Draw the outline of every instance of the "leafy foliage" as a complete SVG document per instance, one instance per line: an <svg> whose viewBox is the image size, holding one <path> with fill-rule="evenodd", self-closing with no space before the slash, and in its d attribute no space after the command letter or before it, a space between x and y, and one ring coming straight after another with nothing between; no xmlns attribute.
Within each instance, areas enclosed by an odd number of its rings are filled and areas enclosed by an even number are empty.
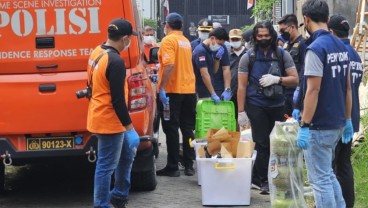
<svg viewBox="0 0 368 208"><path fill-rule="evenodd" d="M153 19L144 18L144 26L151 26L156 32L157 30L157 21Z"/></svg>
<svg viewBox="0 0 368 208"><path fill-rule="evenodd" d="M273 9L275 2L275 0L257 0L255 7L253 9L253 17L254 17L259 21L268 20L272 20Z"/></svg>

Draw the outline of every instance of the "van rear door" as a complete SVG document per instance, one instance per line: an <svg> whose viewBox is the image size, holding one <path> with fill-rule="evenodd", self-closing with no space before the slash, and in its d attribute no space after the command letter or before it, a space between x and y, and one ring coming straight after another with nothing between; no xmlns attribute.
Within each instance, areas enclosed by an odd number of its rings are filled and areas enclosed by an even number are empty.
<svg viewBox="0 0 368 208"><path fill-rule="evenodd" d="M124 17L124 7L132 7L131 1L121 0L111 0L107 1L97 0L82 1L78 0L63 1L47 0L14 0L10 1L0 1L0 93L1 97L0 102L0 133L5 134L23 134L85 131L86 127L87 107L88 103L86 99L78 100L74 92L86 88L86 68L89 55L94 48L106 40L107 36L106 28L111 20L118 17ZM128 52L124 52L126 64L130 65Z"/></svg>

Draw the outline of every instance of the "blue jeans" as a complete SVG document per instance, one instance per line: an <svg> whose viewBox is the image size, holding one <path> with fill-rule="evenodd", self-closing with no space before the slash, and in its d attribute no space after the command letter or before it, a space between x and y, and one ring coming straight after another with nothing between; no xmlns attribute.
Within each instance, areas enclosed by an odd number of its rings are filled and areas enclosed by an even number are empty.
<svg viewBox="0 0 368 208"><path fill-rule="evenodd" d="M332 162L334 158L334 154L335 148L338 142L342 135L343 128L333 130L310 130L310 147L304 151L304 155L306 163L309 183L311 184L314 192L315 203L317 208L344 208L346 207L341 188L339 183L333 171L332 166Z"/></svg>
<svg viewBox="0 0 368 208"><path fill-rule="evenodd" d="M132 163L133 163L136 152L136 147L131 148L128 138L124 140L124 133L119 133L115 134L97 134L98 142L98 156L95 173L94 186L94 208L109 208L110 196L112 195L115 197L122 199L127 199L129 193L130 185L130 179ZM115 170L115 182L113 190L110 193L111 176Z"/></svg>

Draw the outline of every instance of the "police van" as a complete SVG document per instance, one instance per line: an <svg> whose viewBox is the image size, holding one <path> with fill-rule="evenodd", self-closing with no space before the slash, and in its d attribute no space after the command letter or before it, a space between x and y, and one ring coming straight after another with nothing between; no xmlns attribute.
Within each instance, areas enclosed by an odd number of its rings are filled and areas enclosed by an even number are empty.
<svg viewBox="0 0 368 208"><path fill-rule="evenodd" d="M87 74L86 69L89 56L93 49L107 39L107 28L110 21L115 18L120 17L124 18L131 22L134 30L142 31L140 23L135 0L112 0L108 1L96 0L5 0L0 2L0 96L0 191L4 191L5 179L5 167L11 165L21 165L53 159L73 156L82 157L92 162L96 160L97 139L86 130L86 122L88 106L88 99L77 99L76 91L86 88ZM154 158L157 153L157 138L153 138L153 125L156 113L155 95L148 73L143 64L143 45L140 37L132 37L130 49L121 53L127 67L126 96L127 104L133 124L141 139L140 143L132 170L132 188L143 190L153 190L156 186L156 180Z"/></svg>

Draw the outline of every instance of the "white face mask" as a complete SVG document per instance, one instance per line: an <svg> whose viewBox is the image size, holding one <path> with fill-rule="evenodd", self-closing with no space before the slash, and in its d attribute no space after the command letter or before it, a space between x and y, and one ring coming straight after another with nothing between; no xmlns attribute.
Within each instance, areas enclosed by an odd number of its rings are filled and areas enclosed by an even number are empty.
<svg viewBox="0 0 368 208"><path fill-rule="evenodd" d="M129 37L128 42L129 40L128 44L126 44L123 49L123 51L128 49L130 47L131 41ZM125 42L123 43L125 44Z"/></svg>
<svg viewBox="0 0 368 208"><path fill-rule="evenodd" d="M202 32L198 31L198 35L202 42L203 41L205 40L208 39L209 35L210 34L206 32Z"/></svg>
<svg viewBox="0 0 368 208"><path fill-rule="evenodd" d="M143 36L144 40L143 40L146 45L150 45L154 43L155 41L155 40L154 36Z"/></svg>
<svg viewBox="0 0 368 208"><path fill-rule="evenodd" d="M231 47L235 48L236 49L240 48L241 46L241 41L236 41L234 42L230 42Z"/></svg>
<svg viewBox="0 0 368 208"><path fill-rule="evenodd" d="M164 27L164 31L163 31L165 35L167 35L167 31L166 27Z"/></svg>
<svg viewBox="0 0 368 208"><path fill-rule="evenodd" d="M214 44L216 45L210 45L210 49L214 52L219 50L222 46L216 43Z"/></svg>

